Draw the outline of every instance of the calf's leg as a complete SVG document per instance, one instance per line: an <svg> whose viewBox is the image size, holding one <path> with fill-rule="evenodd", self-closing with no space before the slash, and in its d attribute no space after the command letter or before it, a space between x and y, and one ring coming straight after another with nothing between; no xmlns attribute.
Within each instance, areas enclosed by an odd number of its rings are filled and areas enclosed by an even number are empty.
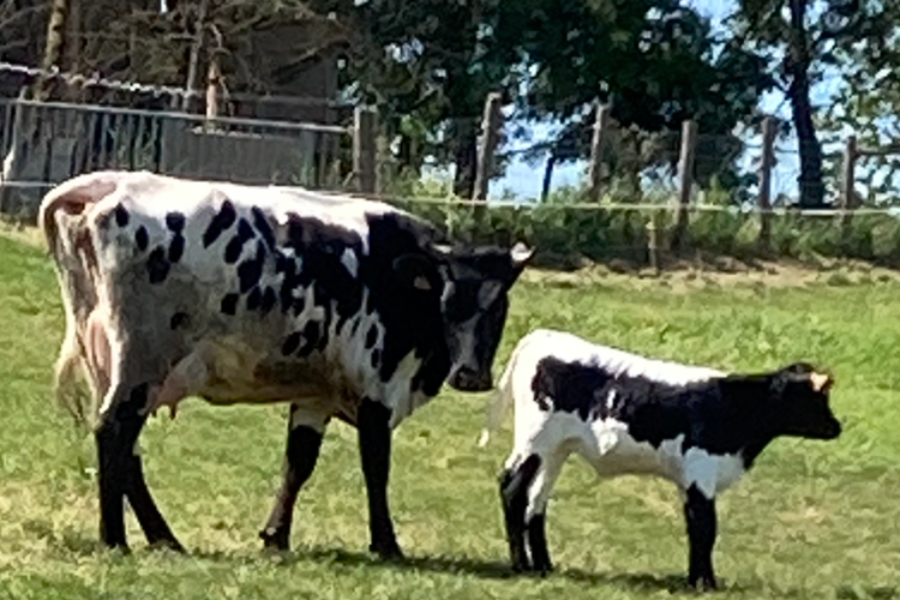
<svg viewBox="0 0 900 600"><path fill-rule="evenodd" d="M365 398L359 408L357 418L358 435L362 468L367 490L369 514L370 550L387 559L402 559L403 554L397 542L388 503L388 486L391 452L391 439L392 433L389 425L390 411L383 404Z"/></svg>
<svg viewBox="0 0 900 600"><path fill-rule="evenodd" d="M717 587L713 569L712 555L717 531L717 522L714 499L708 498L693 484L688 490L684 510L687 526L687 532L689 540L689 569L688 580L690 587L711 590Z"/></svg>
<svg viewBox="0 0 900 600"><path fill-rule="evenodd" d="M525 516L528 544L530 550L532 562L532 570L541 574L545 574L553 570L546 539L546 510L551 492L560 474L568 453L561 450L542 458L541 468L537 471L532 484L528 491L528 505Z"/></svg>
<svg viewBox="0 0 900 600"><path fill-rule="evenodd" d="M520 572L530 570L531 565L526 548L526 512L528 508L528 490L541 464L541 458L535 454L531 454L517 466L505 469L499 479L499 487L504 516L506 536L509 547L510 559L513 570Z"/></svg>
<svg viewBox="0 0 900 600"><path fill-rule="evenodd" d="M288 436L283 466L283 475L281 487L277 495L276 500L265 527L259 534L266 548L274 548L281 550L289 550L293 511L299 491L313 473L319 456L326 420L317 428L294 418L300 414L296 405L291 405L288 427Z"/></svg>

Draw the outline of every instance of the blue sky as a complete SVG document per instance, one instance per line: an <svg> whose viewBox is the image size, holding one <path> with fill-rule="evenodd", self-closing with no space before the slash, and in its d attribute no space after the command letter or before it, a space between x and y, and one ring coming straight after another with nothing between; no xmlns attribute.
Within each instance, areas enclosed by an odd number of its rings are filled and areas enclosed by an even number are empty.
<svg viewBox="0 0 900 600"><path fill-rule="evenodd" d="M521 161L515 161L509 167L505 176L492 182L490 197L497 197L507 188L522 197L536 197L540 194L543 172L543 162L533 167ZM790 136L779 138L776 144L777 150L776 155L777 163L773 172L773 195L780 193L795 195L797 191L796 177L799 171L799 163L796 151L796 137ZM689 0L689 4L711 19L715 24L734 10L734 0ZM584 176L587 167L583 162L557 167L554 172L552 187L557 188L565 184L577 184ZM790 108L781 92L771 92L765 96L761 104L761 109L784 120L790 120ZM837 77L831 76L815 86L812 92L812 101L815 107L824 104L836 90L838 83ZM758 162L759 151L751 148L744 155L741 160L747 170L753 169ZM512 147L515 148L525 146L547 137L549 130L548 126L537 125L532 128L534 141ZM753 136L747 135L746 140L750 146L759 146L762 137L754 132Z"/></svg>

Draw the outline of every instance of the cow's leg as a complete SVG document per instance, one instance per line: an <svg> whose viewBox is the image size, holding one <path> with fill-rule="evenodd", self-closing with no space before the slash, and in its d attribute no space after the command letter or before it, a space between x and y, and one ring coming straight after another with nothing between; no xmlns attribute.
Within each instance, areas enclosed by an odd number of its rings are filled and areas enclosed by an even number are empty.
<svg viewBox="0 0 900 600"><path fill-rule="evenodd" d="M532 561L531 570L543 574L553 571L546 538L546 513L548 501L553 488L560 474L568 452L560 448L556 452L543 456L540 466L528 491L528 504L525 516L528 544Z"/></svg>
<svg viewBox="0 0 900 600"><path fill-rule="evenodd" d="M136 442L146 419L143 410L147 403L149 384L145 383L134 386L116 382L109 391L95 435L98 453L98 470L100 505L100 532L102 540L107 546L127 549L124 516L124 498L127 493L149 541L164 541L176 548L180 547L156 507L144 482L140 459L133 454Z"/></svg>
<svg viewBox="0 0 900 600"><path fill-rule="evenodd" d="M507 462L508 466L501 474L499 480L500 493L504 516L506 534L512 567L517 572L530 570L531 566L527 552L525 536L526 514L528 507L529 488L541 465L541 458L536 454L530 454L516 466L513 457Z"/></svg>
<svg viewBox="0 0 900 600"><path fill-rule="evenodd" d="M281 550L289 550L293 511L297 496L301 488L313 473L318 458L326 424L329 419L319 416L313 419L295 405L291 405L288 426L288 436L283 466L283 475L281 487L277 495L276 500L265 527L259 534L266 548L275 548Z"/></svg>
<svg viewBox="0 0 900 600"><path fill-rule="evenodd" d="M357 422L361 460L367 491L369 511L370 550L387 559L402 558L403 554L397 542L389 509L387 492L390 466L392 433L389 425L390 411L380 403L365 398L358 409Z"/></svg>
<svg viewBox="0 0 900 600"><path fill-rule="evenodd" d="M184 548L177 540L158 509L149 491L144 477L142 459L139 455L133 452L127 459L126 470L126 497L142 529L149 545L166 547L179 552L184 552Z"/></svg>
<svg viewBox="0 0 900 600"><path fill-rule="evenodd" d="M717 522L714 499L707 498L695 484L687 489L684 511L687 524L687 532L689 540L689 571L688 580L691 587L711 590L717 588L713 568L712 554L717 532Z"/></svg>

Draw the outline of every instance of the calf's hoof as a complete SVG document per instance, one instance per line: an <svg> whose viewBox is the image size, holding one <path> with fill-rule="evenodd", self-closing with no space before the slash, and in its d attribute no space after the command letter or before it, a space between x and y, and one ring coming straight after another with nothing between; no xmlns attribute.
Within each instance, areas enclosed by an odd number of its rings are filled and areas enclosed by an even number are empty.
<svg viewBox="0 0 900 600"><path fill-rule="evenodd" d="M532 566L528 560L522 559L513 560L511 564L511 568L513 572L518 574L530 572L532 571Z"/></svg>
<svg viewBox="0 0 900 600"><path fill-rule="evenodd" d="M259 537L263 540L265 549L270 550L286 551L289 550L289 533L282 529L272 528L267 528L259 532Z"/></svg>

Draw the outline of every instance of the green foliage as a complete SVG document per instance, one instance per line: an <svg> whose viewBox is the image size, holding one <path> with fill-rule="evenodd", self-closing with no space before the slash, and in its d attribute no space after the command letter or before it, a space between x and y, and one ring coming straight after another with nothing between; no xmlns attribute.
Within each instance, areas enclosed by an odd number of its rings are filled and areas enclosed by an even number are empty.
<svg viewBox="0 0 900 600"><path fill-rule="evenodd" d="M586 206L582 204L583 194L578 188L564 187L552 193L545 204L523 203L517 206L489 206L479 221L471 205L445 203L454 198L444 189L430 196L435 202L421 204L412 195L392 203L427 219L463 242L509 244L522 240L537 247L537 262L549 266L576 265L581 258L596 262L624 260L639 266L648 262L648 226L651 220L651 211L626 209L622 207ZM759 243L760 218L757 214L742 212L735 207L731 210L693 210L689 216L688 237L690 251L744 258L786 258L814 261L824 258L852 258L900 269L900 217L888 215L855 215L846 230L836 216L801 216L791 212L771 215L770 249L762 248ZM670 196L661 195L654 203L654 198L644 199L659 206L663 212L661 242L664 248L675 222ZM705 204L730 205L730 198L726 191L707 193Z"/></svg>

